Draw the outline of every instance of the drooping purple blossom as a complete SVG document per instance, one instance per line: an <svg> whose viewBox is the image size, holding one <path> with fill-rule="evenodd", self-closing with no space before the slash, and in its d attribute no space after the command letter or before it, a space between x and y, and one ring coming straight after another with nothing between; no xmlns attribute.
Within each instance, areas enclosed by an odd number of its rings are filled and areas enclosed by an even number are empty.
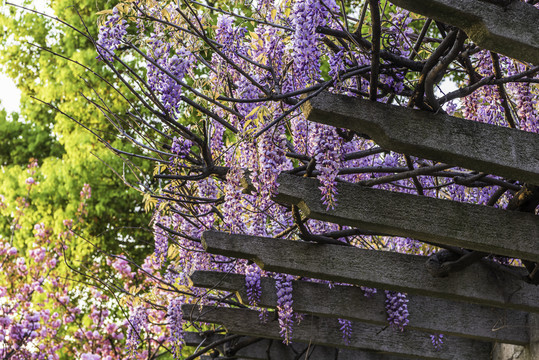
<svg viewBox="0 0 539 360"><path fill-rule="evenodd" d="M159 215L156 216L154 228L155 258L156 263L160 265L166 258L168 250L168 232L161 227L170 228L170 217L166 216Z"/></svg>
<svg viewBox="0 0 539 360"><path fill-rule="evenodd" d="M176 117L181 101L181 86L178 80L182 81L195 62L195 57L187 49L183 48L175 49L174 54L171 44L162 40L155 35L149 42L151 49L150 56L156 64L149 62L147 64L147 73L148 85L151 90L159 94L164 107L172 116Z"/></svg>
<svg viewBox="0 0 539 360"><path fill-rule="evenodd" d="M170 150L180 158L185 158L188 154L190 150L192 145L191 141L182 137L173 137L173 142Z"/></svg>
<svg viewBox="0 0 539 360"><path fill-rule="evenodd" d="M252 264L248 266L247 265L245 275L246 287L248 299L249 304L253 306L257 306L260 299L261 293L261 283L260 285L261 277L261 269L256 264Z"/></svg>
<svg viewBox="0 0 539 360"><path fill-rule="evenodd" d="M346 69L345 50L342 46L339 52L331 53L329 59L329 68L330 66L329 74L334 82L334 87L336 90L340 90L340 84L343 82L340 78L340 73Z"/></svg>
<svg viewBox="0 0 539 360"><path fill-rule="evenodd" d="M316 169L320 172L318 179L321 183L322 202L326 205L328 209L335 207L336 203L335 195L337 195L336 178L342 162L342 146L343 140L337 133L335 128L328 126L314 123L313 128L309 135L309 143L316 161Z"/></svg>
<svg viewBox="0 0 539 360"><path fill-rule="evenodd" d="M106 60L110 62L114 61L114 52L121 44L127 32L126 20L121 19L118 9L114 7L112 15L108 15L106 22L100 27L97 42L98 60Z"/></svg>
<svg viewBox="0 0 539 360"><path fill-rule="evenodd" d="M170 338L173 346L172 351L174 355L174 359L179 359L181 356L181 352L183 345L183 322L182 315L181 306L184 301L184 298L180 296L181 297L173 297L170 301L167 310L168 323L167 326L170 333Z"/></svg>
<svg viewBox="0 0 539 360"><path fill-rule="evenodd" d="M284 127L280 126L272 131L264 133L258 140L257 153L258 151L258 163L259 163L253 183L257 189L261 201L260 205L267 205L277 189L277 177L282 171L291 166L290 162L286 156L286 136Z"/></svg>
<svg viewBox="0 0 539 360"><path fill-rule="evenodd" d="M316 27L327 25L330 18L330 11L338 11L338 7L334 0L299 0L294 5L292 12L292 21L294 32L292 39L292 44L294 64L294 76L298 89L314 82L320 74L320 69L319 62L321 54L318 43L321 35L316 33Z"/></svg>
<svg viewBox="0 0 539 360"><path fill-rule="evenodd" d="M244 27L238 27L234 25L235 18L229 15L220 14L217 19L216 33L215 40L221 44L223 52L227 55L235 56L235 55L240 49L241 40L245 35L248 30Z"/></svg>
<svg viewBox="0 0 539 360"><path fill-rule="evenodd" d="M293 276L285 274L279 274L275 276L277 295L277 307L280 329L280 334L285 344L289 343L291 338L294 321L292 305L293 305L292 292L292 284Z"/></svg>
<svg viewBox="0 0 539 360"><path fill-rule="evenodd" d="M431 334L430 336L432 344L434 347L436 351L440 351L442 349L443 343L443 339L444 335L442 334Z"/></svg>
<svg viewBox="0 0 539 360"><path fill-rule="evenodd" d="M412 49L413 45L410 39L410 36L414 31L410 24L412 21L409 11L399 8L398 7L396 12L391 14L391 17L389 21L389 28L385 31L384 38L385 44L387 48L391 49L391 51L403 57L409 57Z"/></svg>
<svg viewBox="0 0 539 360"><path fill-rule="evenodd" d="M137 349L142 337L142 330L146 329L148 320L147 310L144 306L139 306L133 310L129 319L127 334L126 345L131 353L136 353Z"/></svg>
<svg viewBox="0 0 539 360"><path fill-rule="evenodd" d="M386 298L385 305L388 318L389 325L393 328L397 330L403 331L405 327L409 322L408 317L409 314L407 306L408 300L405 294L399 292L389 291L385 291Z"/></svg>
<svg viewBox="0 0 539 360"><path fill-rule="evenodd" d="M525 131L539 133L539 111L537 105L539 102L539 97L537 92L532 92L530 84L526 83L518 83L514 85L516 94L515 95L516 99L517 113L519 120L519 128Z"/></svg>
<svg viewBox="0 0 539 360"><path fill-rule="evenodd" d="M352 335L352 331L353 331L352 327L352 323L350 320L344 319L338 319L343 338L344 343L349 346Z"/></svg>

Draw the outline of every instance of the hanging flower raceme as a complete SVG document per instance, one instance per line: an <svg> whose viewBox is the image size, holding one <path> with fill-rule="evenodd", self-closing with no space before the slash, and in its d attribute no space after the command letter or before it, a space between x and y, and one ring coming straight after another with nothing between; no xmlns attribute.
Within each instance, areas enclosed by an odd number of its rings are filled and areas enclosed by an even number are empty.
<svg viewBox="0 0 539 360"><path fill-rule="evenodd" d="M336 182L337 175L342 163L342 148L343 140L337 133L335 128L326 125L314 124L312 130L309 134L309 141L313 156L316 161L316 169L321 173L318 177L321 183L322 202L329 208L334 208L336 204L335 196L337 195Z"/></svg>
<svg viewBox="0 0 539 360"><path fill-rule="evenodd" d="M221 44L224 53L235 58L237 57L237 53L241 51L241 41L245 35L248 30L244 27L236 27L234 24L235 18L229 15L219 15L217 20L216 33L215 40Z"/></svg>
<svg viewBox="0 0 539 360"><path fill-rule="evenodd" d="M442 334L432 334L430 336L432 344L437 351L439 351L442 349L443 343L443 339L444 335Z"/></svg>
<svg viewBox="0 0 539 360"><path fill-rule="evenodd" d="M183 322L182 315L181 306L184 300L184 297L175 297L170 299L169 304L167 310L168 324L168 328L170 333L170 339L173 345L173 353L175 359L179 359L181 355L181 351L183 346Z"/></svg>
<svg viewBox="0 0 539 360"><path fill-rule="evenodd" d="M346 345L350 344L350 342L352 335L352 323L350 320L344 319L338 319L343 338L343 340Z"/></svg>
<svg viewBox="0 0 539 360"><path fill-rule="evenodd" d="M398 330L403 331L405 326L408 324L408 310L407 306L408 300L405 294L399 292L389 291L385 290L386 299L385 304L388 317L388 321L391 327Z"/></svg>
<svg viewBox="0 0 539 360"><path fill-rule="evenodd" d="M246 287L249 304L253 306L257 305L261 295L261 286L260 282L261 278L261 269L256 264L252 264L246 267L246 274L245 278L246 282Z"/></svg>
<svg viewBox="0 0 539 360"><path fill-rule="evenodd" d="M114 52L121 44L127 32L126 20L121 19L118 9L114 7L112 14L108 16L106 22L100 27L97 42L98 60L105 60L110 62L114 62Z"/></svg>
<svg viewBox="0 0 539 360"><path fill-rule="evenodd" d="M277 298L277 307L280 329L280 333L284 343L289 344L292 333L294 320L292 307L293 303L292 294L292 284L293 276L285 274L278 274L275 278L276 282Z"/></svg>
<svg viewBox="0 0 539 360"><path fill-rule="evenodd" d="M536 109L539 102L539 97L536 92L532 92L530 84L526 83L519 83L514 85L516 88L516 94L517 112L520 122L520 129L525 131L539 133L539 115Z"/></svg>
<svg viewBox="0 0 539 360"><path fill-rule="evenodd" d="M127 340L126 345L131 353L136 353L139 344L143 338L142 330L147 329L148 319L147 309L142 306L137 306L132 312L128 323Z"/></svg>
<svg viewBox="0 0 539 360"><path fill-rule="evenodd" d="M160 95L160 99L165 109L175 118L179 109L179 105L181 101L181 86L179 82L183 80L185 76L195 63L195 58L186 48L175 49L174 54L171 44L162 40L154 35L150 40L150 56L154 62L147 62L148 74L147 72L148 85L150 89Z"/></svg>
<svg viewBox="0 0 539 360"><path fill-rule="evenodd" d="M338 11L338 7L334 0L300 0L295 3L292 12L292 22L294 29L292 44L294 64L294 77L297 81L296 88L301 88L315 81L320 73L320 69L319 62L321 54L318 43L321 36L315 32L318 26L327 26L330 19L330 11Z"/></svg>

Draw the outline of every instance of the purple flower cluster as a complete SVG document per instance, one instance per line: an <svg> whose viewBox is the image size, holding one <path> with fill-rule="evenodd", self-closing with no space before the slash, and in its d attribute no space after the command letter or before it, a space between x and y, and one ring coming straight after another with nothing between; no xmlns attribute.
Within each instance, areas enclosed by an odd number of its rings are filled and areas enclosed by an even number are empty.
<svg viewBox="0 0 539 360"><path fill-rule="evenodd" d="M223 214L227 220L228 227L232 233L245 233L245 225L242 219L242 215L244 212L242 205L242 193L243 189L241 183L241 179L243 175L243 170L238 168L231 168L227 175L227 182L225 186L225 201L222 210Z"/></svg>
<svg viewBox="0 0 539 360"><path fill-rule="evenodd" d="M180 158L182 159L186 157L188 155L192 145L192 141L189 140L182 137L173 137L173 142L170 150Z"/></svg>
<svg viewBox="0 0 539 360"><path fill-rule="evenodd" d="M442 349L443 341L443 334L431 334L430 336L432 344L437 351L439 351Z"/></svg>
<svg viewBox="0 0 539 360"><path fill-rule="evenodd" d="M292 119L291 124L292 135L296 151L301 154L307 154L309 149L308 148L308 144L309 124L303 115L304 114L299 114L298 116Z"/></svg>
<svg viewBox="0 0 539 360"><path fill-rule="evenodd" d="M249 304L253 306L257 305L261 295L261 286L260 282L261 276L261 269L256 264L252 264L247 266L245 271L245 275L246 287Z"/></svg>
<svg viewBox="0 0 539 360"><path fill-rule="evenodd" d="M168 233L163 229L156 224L160 224L165 227L170 227L170 221L169 217L157 215L155 222L154 229L155 259L156 263L160 265L166 258L168 250Z"/></svg>
<svg viewBox="0 0 539 360"><path fill-rule="evenodd" d="M98 60L105 60L110 62L114 61L114 52L120 45L124 37L127 33L126 20L120 19L120 15L118 9L114 7L112 15L109 15L105 23L100 27L98 37L97 44Z"/></svg>
<svg viewBox="0 0 539 360"><path fill-rule="evenodd" d="M243 39L247 31L246 27L236 27L234 24L235 18L229 15L220 15L217 20L217 26L216 30L215 39L218 42L222 45L222 49L225 54L234 56L240 49L241 39Z"/></svg>
<svg viewBox="0 0 539 360"><path fill-rule="evenodd" d="M172 351L174 355L174 359L179 359L181 356L181 352L183 345L183 324L181 306L184 301L184 297L176 297L171 299L167 308L168 326L170 334L170 338L173 345Z"/></svg>
<svg viewBox="0 0 539 360"><path fill-rule="evenodd" d="M292 294L292 284L293 276L285 274L279 274L274 278L276 279L277 301L277 306L280 329L280 334L285 344L289 344L292 332L294 320L292 307L293 303Z"/></svg>
<svg viewBox="0 0 539 360"><path fill-rule="evenodd" d="M385 291L386 298L385 305L388 316L388 321L391 327L398 330L403 331L405 326L409 323L408 316L409 315L407 307L408 300L405 294L399 292L389 291Z"/></svg>
<svg viewBox="0 0 539 360"><path fill-rule="evenodd" d="M504 118L504 112L502 104L502 100L496 86L492 85L484 86L467 97L465 99L470 101L464 101L465 108L469 106L473 109L471 112L474 116L468 119L496 125L506 125ZM489 51L483 50L475 55L477 59L477 71L482 76L490 76L493 72L493 65ZM468 111L465 109L465 116Z"/></svg>
<svg viewBox="0 0 539 360"><path fill-rule="evenodd" d="M519 83L515 85L516 87L516 92L517 114L520 121L519 125L520 129L525 131L539 133L539 111L537 110L538 98L537 93L533 93L529 83Z"/></svg>
<svg viewBox="0 0 539 360"><path fill-rule="evenodd" d="M377 293L377 289L376 288L372 288L361 286L361 290L364 292L364 296L368 298L372 298Z"/></svg>
<svg viewBox="0 0 539 360"><path fill-rule="evenodd" d="M346 345L349 345L350 343L351 338L352 334L352 323L350 320L342 319L338 319L340 325L340 329L342 332L343 340Z"/></svg>
<svg viewBox="0 0 539 360"><path fill-rule="evenodd" d="M297 81L297 87L303 87L311 83L317 78L320 73L320 69L319 62L321 54L318 46L318 42L320 35L316 33L316 27L327 25L330 18L330 13L327 8L337 12L338 8L334 0L300 0L295 3L292 12L292 21L294 32L292 41L294 65L294 74Z"/></svg>
<svg viewBox="0 0 539 360"><path fill-rule="evenodd" d="M340 76L339 74L346 69L345 54L346 56L345 49L341 46L341 50L335 53L331 53L329 59L329 68L330 66L329 74L334 82L334 89L339 90L340 88L338 84L341 82Z"/></svg>
<svg viewBox="0 0 539 360"><path fill-rule="evenodd" d="M259 164L255 181L258 192L263 202L267 202L274 193L277 187L276 180L279 174L290 163L286 156L286 140L284 128L280 126L273 131L264 133L258 140L258 156Z"/></svg>
<svg viewBox="0 0 539 360"><path fill-rule="evenodd" d="M412 18L407 10L401 9L399 8L396 13L391 14L390 26L385 33L389 37L387 46L394 52L403 57L408 57L412 48L412 44L410 41L410 35L415 31L408 25L412 22Z"/></svg>
<svg viewBox="0 0 539 360"><path fill-rule="evenodd" d="M142 334L141 333L143 329L146 329L148 320L147 317L147 310L143 306L139 306L133 310L131 315L129 319L127 334L126 345L130 352L135 353L139 343L141 339Z"/></svg>
<svg viewBox="0 0 539 360"><path fill-rule="evenodd" d="M189 51L184 48L177 49L175 54L171 55L172 47L170 43L165 42L154 36L150 42L152 50L150 55L157 65L148 61L147 68L148 70L147 74L148 84L151 90L159 94L164 107L174 116L179 110L179 105L181 101L181 87L180 82L191 68L195 62L195 58ZM166 70L171 76L159 68Z"/></svg>
<svg viewBox="0 0 539 360"><path fill-rule="evenodd" d="M328 209L335 207L336 203L335 195L337 195L336 182L337 175L342 163L342 148L343 140L337 133L335 128L326 125L314 124L313 129L309 135L309 143L316 161L316 168L321 174L317 177L321 183L322 202L326 205Z"/></svg>

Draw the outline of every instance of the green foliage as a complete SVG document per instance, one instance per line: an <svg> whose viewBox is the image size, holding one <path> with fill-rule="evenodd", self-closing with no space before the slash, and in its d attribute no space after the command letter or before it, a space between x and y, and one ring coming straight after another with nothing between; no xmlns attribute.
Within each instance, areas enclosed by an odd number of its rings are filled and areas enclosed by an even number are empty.
<svg viewBox="0 0 539 360"><path fill-rule="evenodd" d="M13 113L10 119L6 114L5 110L0 110L0 133L3 139L0 145L0 165L4 166L15 165L26 165L29 159L38 153L43 157L60 157L63 153L63 148L53 137L49 130L40 125L19 121L18 113Z"/></svg>
<svg viewBox="0 0 539 360"><path fill-rule="evenodd" d="M30 158L38 158L39 166L35 178L38 183L31 202L25 212L23 232L29 233L33 223L45 221L58 231L64 219L72 218L76 211L74 198L86 182L92 187L93 195L89 203L91 215L81 235L109 253L127 252L140 261L153 247L151 232L147 231L150 215L144 213L139 192L127 188L111 168L131 182L137 182L120 159L98 141L96 137L67 117L42 103L49 103L96 132L105 142L125 151L136 153L140 151L127 146L116 138L117 131L99 110L87 102L85 97L96 102L103 100L112 111L122 113L126 112L126 102L117 92L79 64L90 67L100 75L113 78L105 66L96 60L96 53L92 42L70 28L44 16L10 7L7 15L0 15L0 63L4 72L12 78L22 93L20 114L8 115L0 110L0 135L3 140L0 146L0 193L11 207L4 210L4 216L0 221L0 236L10 236L17 198L26 196L27 188L25 181L28 176L26 166ZM107 1L80 1L52 0L47 3L58 18L81 29L86 29L94 36L98 35L97 12L112 7L114 3ZM73 255L80 259L87 259L95 250L82 237L75 240ZM78 63L66 60L44 49L48 49ZM121 85L115 82L114 87L122 91ZM31 237L20 236L19 242ZM141 163L142 169L149 166Z"/></svg>

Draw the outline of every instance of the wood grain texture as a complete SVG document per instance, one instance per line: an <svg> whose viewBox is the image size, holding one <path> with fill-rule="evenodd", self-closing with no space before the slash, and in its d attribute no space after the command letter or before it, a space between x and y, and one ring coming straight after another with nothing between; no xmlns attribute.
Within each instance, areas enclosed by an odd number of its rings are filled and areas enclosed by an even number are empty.
<svg viewBox="0 0 539 360"><path fill-rule="evenodd" d="M296 323L292 335L292 341L326 346L377 351L388 355L407 356L422 359L472 360L489 358L491 350L491 344L473 340L450 337L444 337L444 344L442 350L436 351L432 345L428 334L411 331L401 332L379 326L354 322L352 334L349 344L345 344L338 321L334 319L320 318L307 315L300 323ZM182 306L183 315L185 320L221 324L231 333L235 334L280 339L278 321L274 318L265 323L260 322L258 311L244 309L224 308L186 304Z"/></svg>
<svg viewBox="0 0 539 360"><path fill-rule="evenodd" d="M213 231L208 231L202 234L202 244L209 253L253 260L263 269L278 272L345 283L405 292L413 294L423 295L529 312L539 312L539 287L526 283L513 273L519 271L523 277L526 271L517 268L511 269L511 273L492 268L480 263L473 264L465 270L451 275L445 278L434 278L424 268L426 257L388 252L363 249L243 235L234 235Z"/></svg>
<svg viewBox="0 0 539 360"><path fill-rule="evenodd" d="M337 183L337 206L333 209L327 210L321 199L319 180L282 173L277 180L279 184L275 200L279 202L298 205L305 215L311 218L397 236L409 237L434 243L461 247L490 253L539 262L539 216L529 213L503 210L490 207L371 188L351 183Z"/></svg>
<svg viewBox="0 0 539 360"><path fill-rule="evenodd" d="M233 356L239 359L266 360L269 358L275 360L297 360L299 355L301 355L300 359L319 360L337 359L342 360L404 360L404 358L393 356L383 355L372 352L359 350L343 349L310 344L292 343L287 346L283 344L281 340L269 339L262 339L236 351L233 351L238 347L257 338L246 336L218 348L219 353L225 357ZM183 335L187 346L206 346L212 342L222 339L225 335L216 334L206 337L201 336L196 333L188 332Z"/></svg>
<svg viewBox="0 0 539 360"><path fill-rule="evenodd" d="M424 331L430 334L438 333L487 341L524 345L529 343L526 312L503 309L416 295L408 294L409 323L406 329ZM331 288L324 284L302 281L293 281L294 311L318 316L340 318L380 325L387 325L387 315L385 309L385 296L382 289L371 298L366 298L360 287L335 285ZM197 271L189 276L192 286L236 292L243 304L249 305L245 283L245 275L208 271ZM276 308L277 302L275 280L264 276L261 280L261 295L257 305L263 307ZM321 301L311 301L317 298Z"/></svg>
<svg viewBox="0 0 539 360"><path fill-rule="evenodd" d="M302 108L307 120L353 130L369 135L377 144L386 149L488 173L539 185L539 134L461 119L444 114L439 114L340 95L324 92L307 102ZM473 1L480 4L479 0Z"/></svg>
<svg viewBox="0 0 539 360"><path fill-rule="evenodd" d="M391 0L396 5L408 10L463 29L472 40L481 47L524 61L531 62L539 66L539 14L539 10L528 4L518 1L497 1L508 5L497 5L495 0Z"/></svg>

